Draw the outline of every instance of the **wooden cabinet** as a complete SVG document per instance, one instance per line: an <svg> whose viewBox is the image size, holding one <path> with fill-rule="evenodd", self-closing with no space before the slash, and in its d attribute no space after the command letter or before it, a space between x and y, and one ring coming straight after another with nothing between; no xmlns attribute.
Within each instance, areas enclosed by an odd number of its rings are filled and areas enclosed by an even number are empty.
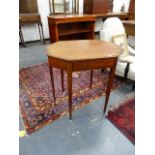
<svg viewBox="0 0 155 155"><path fill-rule="evenodd" d="M68 40L85 39L93 39L94 37L94 26L96 19L97 18L93 15L56 15L54 16L48 16L48 23L49 27L50 41L52 43L61 40Z"/></svg>
<svg viewBox="0 0 155 155"><path fill-rule="evenodd" d="M130 3L128 11L133 13L132 20L135 20L135 0L130 0Z"/></svg>
<svg viewBox="0 0 155 155"><path fill-rule="evenodd" d="M84 0L84 9L83 9L85 14L93 14L104 13L108 13L109 9L110 11L112 6L113 0Z"/></svg>
<svg viewBox="0 0 155 155"><path fill-rule="evenodd" d="M135 12L135 0L130 0L129 10L127 11L131 12Z"/></svg>

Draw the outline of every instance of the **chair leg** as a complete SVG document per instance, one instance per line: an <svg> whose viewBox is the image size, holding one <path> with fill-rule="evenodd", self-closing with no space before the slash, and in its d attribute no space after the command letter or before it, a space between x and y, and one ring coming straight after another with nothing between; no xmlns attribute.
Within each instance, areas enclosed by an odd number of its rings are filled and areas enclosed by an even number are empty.
<svg viewBox="0 0 155 155"><path fill-rule="evenodd" d="M19 35L22 46L24 46L25 48L26 45L24 41L23 35L21 27L21 25L19 25Z"/></svg>
<svg viewBox="0 0 155 155"><path fill-rule="evenodd" d="M132 87L132 91L135 91L135 82L133 81Z"/></svg>
<svg viewBox="0 0 155 155"><path fill-rule="evenodd" d="M42 34L43 44L45 44L45 40L44 35L42 21L40 25L41 25L41 30Z"/></svg>
<svg viewBox="0 0 155 155"><path fill-rule="evenodd" d="M39 25L40 25L38 22L38 29L40 38L40 42L42 39L40 29Z"/></svg>
<svg viewBox="0 0 155 155"><path fill-rule="evenodd" d="M129 72L129 65L131 64L127 63L127 65L125 69L124 76L127 80L128 70Z"/></svg>
<svg viewBox="0 0 155 155"><path fill-rule="evenodd" d="M101 69L101 73L103 73L105 70L106 69Z"/></svg>
<svg viewBox="0 0 155 155"><path fill-rule="evenodd" d="M45 43L45 41L44 36L42 23L38 23L38 27L40 39L43 43L44 45ZM40 29L41 29L41 30L40 31Z"/></svg>

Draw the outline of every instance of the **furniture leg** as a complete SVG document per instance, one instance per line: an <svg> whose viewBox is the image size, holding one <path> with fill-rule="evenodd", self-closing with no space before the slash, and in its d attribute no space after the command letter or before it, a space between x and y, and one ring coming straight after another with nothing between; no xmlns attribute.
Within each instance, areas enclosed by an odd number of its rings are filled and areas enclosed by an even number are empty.
<svg viewBox="0 0 155 155"><path fill-rule="evenodd" d="M71 121L72 119L72 63L69 63L67 69L67 80L68 94L69 110L69 117Z"/></svg>
<svg viewBox="0 0 155 155"><path fill-rule="evenodd" d="M23 45L23 38L22 33L23 32L19 31L19 35L21 44Z"/></svg>
<svg viewBox="0 0 155 155"><path fill-rule="evenodd" d="M115 73L116 63L115 66L110 69L109 80L108 79L108 84L106 92L106 96L104 108L104 112L105 114L106 110L109 98L112 85L113 81L113 80Z"/></svg>
<svg viewBox="0 0 155 155"><path fill-rule="evenodd" d="M127 78L127 77L129 70L130 64L128 62L127 65L125 69L124 76L126 80Z"/></svg>
<svg viewBox="0 0 155 155"><path fill-rule="evenodd" d="M92 88L92 84L93 76L93 70L91 70L90 75L90 90Z"/></svg>
<svg viewBox="0 0 155 155"><path fill-rule="evenodd" d="M101 73L103 73L105 70L106 69L101 69Z"/></svg>
<svg viewBox="0 0 155 155"><path fill-rule="evenodd" d="M132 91L135 91L135 82L133 81L132 87Z"/></svg>
<svg viewBox="0 0 155 155"><path fill-rule="evenodd" d="M41 42L42 39L40 29L39 25L40 25L38 22L38 27L40 39Z"/></svg>
<svg viewBox="0 0 155 155"><path fill-rule="evenodd" d="M25 46L25 44L22 32L21 27L19 24L19 32L20 40L23 46Z"/></svg>
<svg viewBox="0 0 155 155"><path fill-rule="evenodd" d="M51 82L53 93L54 103L56 106L56 102L55 91L54 81L53 74L53 69L50 65L49 68L50 72Z"/></svg>
<svg viewBox="0 0 155 155"><path fill-rule="evenodd" d="M62 92L64 92L64 73L62 69L61 71L61 80Z"/></svg>
<svg viewBox="0 0 155 155"><path fill-rule="evenodd" d="M43 44L45 44L45 42L44 35L42 22L40 23L42 35L43 40Z"/></svg>

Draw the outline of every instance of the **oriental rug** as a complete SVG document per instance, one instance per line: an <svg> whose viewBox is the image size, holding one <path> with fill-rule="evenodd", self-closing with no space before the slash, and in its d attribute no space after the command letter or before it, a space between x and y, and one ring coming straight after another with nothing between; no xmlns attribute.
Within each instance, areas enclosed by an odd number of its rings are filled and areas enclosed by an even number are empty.
<svg viewBox="0 0 155 155"><path fill-rule="evenodd" d="M121 104L117 109L113 109L112 111L109 111L107 118L124 134L134 145L135 143L135 99L133 95L131 98L126 97L129 98Z"/></svg>
<svg viewBox="0 0 155 155"><path fill-rule="evenodd" d="M56 106L54 106L52 88L51 89L50 75L49 70L48 63L44 63L21 69L19 72L19 91L20 89L19 96L20 94L19 101L19 106L21 115L27 134L30 134L46 125L54 121L63 116L68 114L68 95L67 97L66 72L64 78L64 82L65 92L61 92L61 81L60 70L54 68L54 79L56 95ZM108 71L104 71L104 73L101 73L101 70L94 70L93 81L92 89L89 88L90 71L86 71L73 73L73 111L82 107L90 103L94 100L104 95L105 95L106 88L109 74ZM124 83L115 78L113 82L113 89L117 88Z"/></svg>

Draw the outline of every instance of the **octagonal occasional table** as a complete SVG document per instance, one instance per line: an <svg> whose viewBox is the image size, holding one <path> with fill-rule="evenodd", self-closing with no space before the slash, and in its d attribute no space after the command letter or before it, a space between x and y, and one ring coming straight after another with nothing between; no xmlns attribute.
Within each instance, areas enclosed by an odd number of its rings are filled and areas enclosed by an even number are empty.
<svg viewBox="0 0 155 155"><path fill-rule="evenodd" d="M62 87L64 91L63 82L63 71L65 70L67 73L67 81L69 108L69 118L72 119L72 72L76 71L89 70L104 68L110 68L110 70L108 84L106 92L106 96L104 108L104 112L106 112L106 108L108 103L110 93L113 80L118 56L119 56L121 51L119 47L113 43L109 42L105 42L100 40L77 40L73 41L60 41L49 45L47 49L48 60L50 72L52 88L53 89L54 101L54 103L56 99L55 96L55 92L53 74L53 67L61 69ZM91 70L91 76L90 81L92 84L92 74L93 72Z"/></svg>

